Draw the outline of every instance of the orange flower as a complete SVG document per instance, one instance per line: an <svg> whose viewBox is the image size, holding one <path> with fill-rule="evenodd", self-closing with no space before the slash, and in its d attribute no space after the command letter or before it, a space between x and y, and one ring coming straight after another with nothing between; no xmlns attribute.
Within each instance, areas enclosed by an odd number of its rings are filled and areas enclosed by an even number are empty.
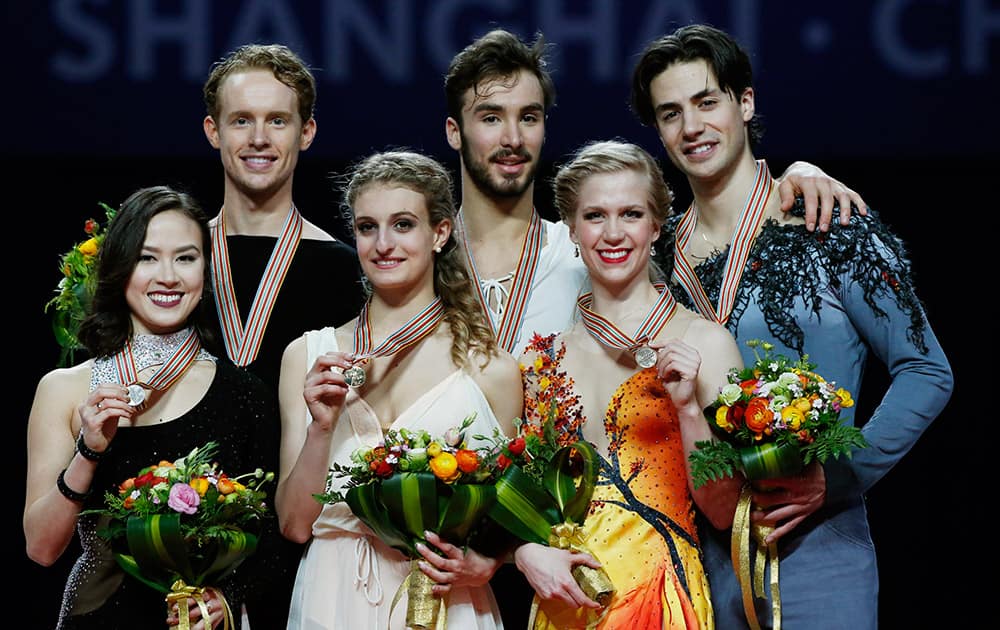
<svg viewBox="0 0 1000 630"><path fill-rule="evenodd" d="M462 472L468 474L475 472L479 464L479 459L477 453L474 451L466 449L461 449L456 452L457 467Z"/></svg>
<svg viewBox="0 0 1000 630"><path fill-rule="evenodd" d="M224 495L228 495L236 490L235 483L230 479L226 476L221 476L217 482L216 487L220 494Z"/></svg>
<svg viewBox="0 0 1000 630"><path fill-rule="evenodd" d="M135 482L135 477L124 480L119 486L119 493L123 495L129 493L134 488Z"/></svg>
<svg viewBox="0 0 1000 630"><path fill-rule="evenodd" d="M739 385L744 394L748 395L752 395L753 391L757 384L757 378L753 379L749 379L741 381Z"/></svg>
<svg viewBox="0 0 1000 630"><path fill-rule="evenodd" d="M458 468L458 462L455 456L447 452L441 452L438 456L431 459L429 465L432 472L437 478L447 483L455 481L460 475Z"/></svg>
<svg viewBox="0 0 1000 630"><path fill-rule="evenodd" d="M747 427L756 433L763 433L770 425L773 419L773 412L770 410L768 400L761 398L754 398L749 401L744 417L744 420Z"/></svg>

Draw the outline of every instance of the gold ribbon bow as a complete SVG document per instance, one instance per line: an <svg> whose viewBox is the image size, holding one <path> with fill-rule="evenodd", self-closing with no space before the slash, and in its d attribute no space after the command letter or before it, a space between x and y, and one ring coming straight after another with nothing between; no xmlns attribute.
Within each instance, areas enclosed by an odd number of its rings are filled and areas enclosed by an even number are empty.
<svg viewBox="0 0 1000 630"><path fill-rule="evenodd" d="M577 564L572 568L571 573L579 586L589 598L599 603L602 607L601 611L596 617L592 611L587 614L592 618L586 626L587 630L594 628L600 624L609 611L608 605L615 591L614 585L606 572L603 568L594 569L588 566ZM550 547L584 553L594 556L592 552L587 548L582 527L569 520L563 523L552 525L548 542ZM539 600L535 597L530 611L528 628L533 627L535 618L538 610Z"/></svg>
<svg viewBox="0 0 1000 630"><path fill-rule="evenodd" d="M767 544L764 539L775 529L767 525L750 525L750 515L752 508L752 489L747 483L743 488L736 507L731 542L731 559L740 584L745 615L751 630L761 630L754 606L754 597L765 598L764 587L765 564L770 564L770 587L772 607L773 630L781 630L781 608L779 584L779 557L776 543ZM756 550L752 577L750 566L750 537L752 533L756 544Z"/></svg>
<svg viewBox="0 0 1000 630"><path fill-rule="evenodd" d="M188 586L183 579L178 579L171 585L171 592L166 595L165 599L168 605L177 603L179 623L176 630L190 630L189 608L188 599L194 599L200 610L202 618L206 620L206 628L211 627L210 612L203 596L209 587ZM231 609L222 592L216 589L212 589L218 596L223 612L224 630L235 630L235 624Z"/></svg>

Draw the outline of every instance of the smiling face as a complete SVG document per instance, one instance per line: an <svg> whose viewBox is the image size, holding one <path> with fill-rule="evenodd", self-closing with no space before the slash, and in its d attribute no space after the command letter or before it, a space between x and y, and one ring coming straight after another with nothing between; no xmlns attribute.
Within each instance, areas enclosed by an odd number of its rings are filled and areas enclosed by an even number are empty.
<svg viewBox="0 0 1000 630"><path fill-rule="evenodd" d="M649 280L650 248L659 236L660 229L650 208L649 178L636 170L623 170L617 172L592 174L581 184L575 209L568 222L573 240L578 244L581 258L588 269L593 284L620 288Z"/></svg>
<svg viewBox="0 0 1000 630"><path fill-rule="evenodd" d="M717 79L704 60L672 64L650 82L650 90L658 133L672 163L686 175L694 186L699 181L715 181L734 171L743 159L753 161L746 124L754 115L754 99L752 87L735 97L719 88Z"/></svg>
<svg viewBox="0 0 1000 630"><path fill-rule="evenodd" d="M374 183L363 189L358 195L353 206L355 240L362 269L376 293L400 291L410 294L423 291L433 292L434 250L445 245L451 232L451 222L447 219L431 226L425 195L399 185Z"/></svg>
<svg viewBox="0 0 1000 630"><path fill-rule="evenodd" d="M449 144L461 153L462 165L470 180L484 195L495 197L517 197L526 193L533 182L545 134L544 115L545 98L539 78L527 70L522 70L513 76L486 81L478 87L478 93L472 88L466 91L461 124L453 118L447 119L446 130Z"/></svg>
<svg viewBox="0 0 1000 630"><path fill-rule="evenodd" d="M219 149L225 173L227 194L232 190L253 199L272 196L284 190L291 192L292 179L299 152L309 147L315 135L316 125L314 118L303 123L298 112L298 97L292 89L276 79L269 70L256 69L230 74L223 82L218 92L219 112L217 119L209 116L204 119L204 130L212 146Z"/></svg>
<svg viewBox="0 0 1000 630"><path fill-rule="evenodd" d="M206 258L202 248L202 231L195 221L178 211L168 210L157 214L150 219L140 256L126 286L125 297L130 310L134 331L139 334L166 334L183 328L202 297L204 285Z"/></svg>

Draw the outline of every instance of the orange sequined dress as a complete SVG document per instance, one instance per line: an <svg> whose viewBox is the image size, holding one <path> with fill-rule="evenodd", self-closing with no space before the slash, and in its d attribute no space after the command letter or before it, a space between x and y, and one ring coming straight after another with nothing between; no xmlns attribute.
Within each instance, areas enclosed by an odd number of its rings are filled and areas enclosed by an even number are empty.
<svg viewBox="0 0 1000 630"><path fill-rule="evenodd" d="M597 626L589 626L598 618L592 613L569 608L558 602L537 602L539 606L533 629L622 628L634 630L714 628L707 576L703 569L694 520L694 509L686 479L685 458L676 411L670 398L656 376L655 368L647 368L634 374L618 387L609 403L603 425L610 443L608 458L602 458L601 472L584 528L588 548L603 565L616 587L615 595ZM525 419L538 423L550 404L557 404L557 426L569 441L578 436L584 421L572 380L560 367L561 351L553 351L554 336L534 339L533 348L540 356L532 365L521 367L525 383Z"/></svg>

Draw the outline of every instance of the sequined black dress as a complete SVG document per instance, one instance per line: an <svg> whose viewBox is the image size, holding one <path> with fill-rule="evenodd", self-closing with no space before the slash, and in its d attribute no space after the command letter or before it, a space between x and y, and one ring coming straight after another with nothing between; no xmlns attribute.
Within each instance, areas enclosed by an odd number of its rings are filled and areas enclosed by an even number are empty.
<svg viewBox="0 0 1000 630"><path fill-rule="evenodd" d="M278 441L280 428L275 396L261 380L222 361L218 361L213 382L203 399L185 415L162 424L120 428L112 444L113 449L99 464L85 509L101 507L105 491L116 489L118 484L144 467L164 459L172 461L211 440L219 442L218 460L223 470L238 474L261 468L277 471L273 445ZM153 629L166 627L167 610L163 595L122 572L111 555L107 543L96 534L97 517L81 516L77 529L83 551L67 579L58 629ZM240 609L247 577L239 570L221 586L236 615Z"/></svg>

